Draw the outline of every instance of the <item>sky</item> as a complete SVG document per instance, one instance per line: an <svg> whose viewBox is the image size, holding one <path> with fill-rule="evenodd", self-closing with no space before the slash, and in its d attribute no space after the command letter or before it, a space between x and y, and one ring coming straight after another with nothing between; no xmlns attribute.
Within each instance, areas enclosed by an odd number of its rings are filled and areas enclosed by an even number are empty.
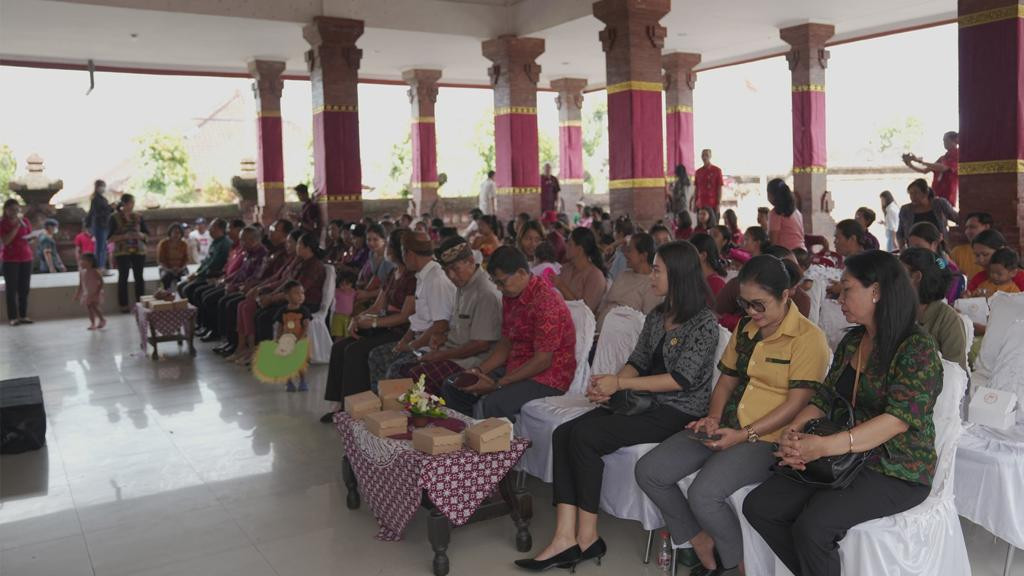
<svg viewBox="0 0 1024 576"><path fill-rule="evenodd" d="M207 116L238 91L256 113L249 79L97 73L95 90L87 96L88 78L86 72L6 67L0 69L0 142L14 149L21 175L27 155L38 152L45 160L48 176L63 178L65 190L78 192L122 160L135 154L137 137L152 130L189 134L197 118ZM957 28L953 24L832 47L827 74L827 129L830 166L897 165L903 149L877 154L877 134L886 126L903 125L910 116L920 121L922 137L909 143L913 151L929 158L941 155L941 134L957 128ZM786 173L791 166L790 74L784 58L779 57L699 73L694 97L696 149L713 148L716 163L730 174L757 175ZM439 170L448 174L450 192L474 193L480 161L472 144L479 122L491 114L492 94L484 89L441 88L436 105ZM365 186L386 187L391 147L405 139L409 126L410 107L404 86L365 84L359 85L361 150ZM282 117L300 126L301 142L287 141L286 180L291 183L304 177L303 162L311 128L311 99L308 81L287 81L282 96ZM557 111L551 91L538 93L538 123L540 132L557 143ZM584 116L605 98L603 92L586 95ZM250 150L238 150L239 159L256 156L255 141Z"/></svg>

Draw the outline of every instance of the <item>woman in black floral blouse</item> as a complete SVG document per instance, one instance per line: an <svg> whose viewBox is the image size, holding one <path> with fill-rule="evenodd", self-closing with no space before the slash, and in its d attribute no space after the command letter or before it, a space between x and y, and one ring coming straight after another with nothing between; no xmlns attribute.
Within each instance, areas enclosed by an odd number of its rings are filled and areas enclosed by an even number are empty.
<svg viewBox="0 0 1024 576"><path fill-rule="evenodd" d="M787 567L797 576L840 576L841 566L837 544L851 527L869 520L896 514L922 503L928 496L936 462L933 408L942 387L942 365L934 340L916 324L917 297L907 273L895 255L876 250L847 258L839 300L848 321L857 324L838 345L829 373L807 408L800 412L779 440L780 465L800 470L817 458L878 449L848 487L840 490L816 488L775 474L745 498L744 514ZM807 420L823 416L836 392L854 404L856 427L831 436L818 436L800 433Z"/></svg>
<svg viewBox="0 0 1024 576"><path fill-rule="evenodd" d="M552 542L534 559L517 560L516 564L528 570L539 571L554 567L569 568L582 561L601 558L607 550L597 531L597 517L603 472L602 457L626 446L661 442L706 413L711 389L713 364L719 334L715 317L708 307L709 290L702 274L699 254L693 245L685 241L665 244L656 251L651 279L652 292L666 300L648 315L636 346L628 362L617 375L594 375L587 391L587 397L599 407L558 427L553 433L554 499L557 505L557 525ZM648 393L651 404L648 409L629 415L615 412L607 406L613 394L620 391Z"/></svg>

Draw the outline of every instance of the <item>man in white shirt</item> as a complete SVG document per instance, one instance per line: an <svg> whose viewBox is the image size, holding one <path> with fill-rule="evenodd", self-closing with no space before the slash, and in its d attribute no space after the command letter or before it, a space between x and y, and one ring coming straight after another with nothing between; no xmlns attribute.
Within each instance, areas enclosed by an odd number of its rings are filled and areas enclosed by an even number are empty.
<svg viewBox="0 0 1024 576"><path fill-rule="evenodd" d="M487 173L487 177L481 185L478 206L482 213L486 215L493 215L497 214L496 200L497 190L496 184L494 180L495 172L491 170Z"/></svg>
<svg viewBox="0 0 1024 576"><path fill-rule="evenodd" d="M204 260L208 254L212 242L212 238L205 219L201 217L196 219L195 223L195 227L189 234L187 238L187 243L189 251L190 263L197 264Z"/></svg>
<svg viewBox="0 0 1024 576"><path fill-rule="evenodd" d="M456 287L447 276L444 270L434 258L432 242L427 234L419 232L406 234L402 242L403 258L407 271L416 273L415 311L409 319L409 328L397 344L385 344L370 351L368 358L372 387L376 390L376 383L386 376L389 366L408 363L416 359L414 352L429 348L439 348L445 343L456 295Z"/></svg>

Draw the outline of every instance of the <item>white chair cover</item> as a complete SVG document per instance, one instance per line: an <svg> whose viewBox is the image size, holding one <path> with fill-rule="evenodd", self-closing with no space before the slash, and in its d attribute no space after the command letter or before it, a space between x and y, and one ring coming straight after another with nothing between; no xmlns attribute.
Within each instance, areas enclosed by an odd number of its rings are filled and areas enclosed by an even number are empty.
<svg viewBox="0 0 1024 576"><path fill-rule="evenodd" d="M983 426L967 424L956 454L955 497L957 511L963 516L1019 549L1024 549L1024 442L1016 438L1024 438L1024 424L1019 424L1008 433Z"/></svg>
<svg viewBox="0 0 1024 576"><path fill-rule="evenodd" d="M628 360L637 342L646 318L642 312L625 306L619 306L609 311L605 318L602 332L599 337L594 359L591 370L592 374L617 374Z"/></svg>
<svg viewBox="0 0 1024 576"><path fill-rule="evenodd" d="M568 304L576 330L576 354L577 366L573 382L565 395L539 399L526 403L521 409L514 426L516 435L531 440L532 444L516 467L548 483L552 481L551 441L553 430L563 423L581 415L595 407L583 396L590 374L588 359L590 348L596 329L596 322L593 314L583 301L569 301Z"/></svg>
<svg viewBox="0 0 1024 576"><path fill-rule="evenodd" d="M975 334L973 322L967 314L957 312L963 323L965 332L966 352L965 357L969 356L970 351L972 346Z"/></svg>
<svg viewBox="0 0 1024 576"><path fill-rule="evenodd" d="M984 382L987 387L1015 392L1018 398L1017 415L1017 423L1024 423L1024 294L1011 294L1000 292L990 298L989 303L991 310L990 320L977 359L974 374L978 384Z"/></svg>
<svg viewBox="0 0 1024 576"><path fill-rule="evenodd" d="M820 318L821 304L825 300L826 288L826 281L821 278L804 278L811 280L812 284L810 288L807 292L810 300L810 308L808 318L812 323L818 324Z"/></svg>
<svg viewBox="0 0 1024 576"><path fill-rule="evenodd" d="M313 313L310 323L308 335L310 342L310 364L323 364L329 362L333 342L328 325L328 319L333 311L336 276L336 268L331 265L325 265L325 280L322 292L322 300L319 310Z"/></svg>
<svg viewBox="0 0 1024 576"><path fill-rule="evenodd" d="M825 332L830 349L834 351L846 333L846 329L853 325L846 320L838 301L826 298L822 300L820 308L820 315L818 323L819 327Z"/></svg>

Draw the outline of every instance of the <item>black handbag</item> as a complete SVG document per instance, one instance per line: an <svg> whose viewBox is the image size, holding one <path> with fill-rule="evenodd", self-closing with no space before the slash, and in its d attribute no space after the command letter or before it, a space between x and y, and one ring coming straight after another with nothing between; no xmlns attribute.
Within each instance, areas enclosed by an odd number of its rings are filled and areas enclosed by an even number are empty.
<svg viewBox="0 0 1024 576"><path fill-rule="evenodd" d="M641 414L651 410L656 406L654 395L650 392L630 390L619 390L610 396L607 406L609 410L618 415L631 416Z"/></svg>
<svg viewBox="0 0 1024 576"><path fill-rule="evenodd" d="M841 455L823 457L807 463L804 470L796 470L787 466L776 466L776 471L786 477L800 483L820 488L842 489L848 487L875 451L871 450L857 453L852 452ZM860 365L861 357L859 348L857 368L852 396L854 403L848 402L838 391L834 394L828 413L825 417L810 420L803 426L803 433L821 436L829 436L852 429L856 424L854 411L860 375Z"/></svg>

